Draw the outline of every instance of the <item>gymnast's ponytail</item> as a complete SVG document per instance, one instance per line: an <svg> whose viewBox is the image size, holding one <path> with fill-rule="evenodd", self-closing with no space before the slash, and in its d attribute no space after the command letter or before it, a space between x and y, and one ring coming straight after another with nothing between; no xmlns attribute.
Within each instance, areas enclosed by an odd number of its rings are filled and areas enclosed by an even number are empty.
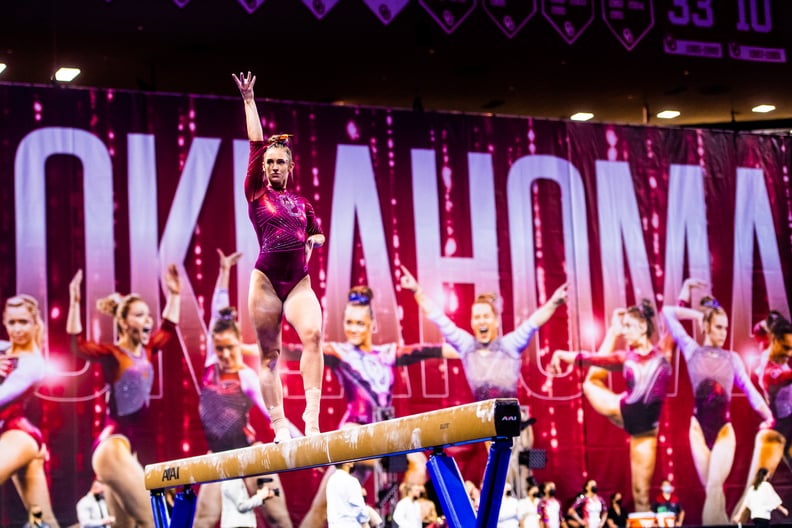
<svg viewBox="0 0 792 528"><path fill-rule="evenodd" d="M784 340L785 336L792 333L792 323L789 321L777 311L771 311L767 319L767 327L770 333L775 340L780 341Z"/></svg>
<svg viewBox="0 0 792 528"><path fill-rule="evenodd" d="M701 299L700 304L703 314L702 322L706 325L710 325L714 316L717 315L727 315L725 311L718 301L713 296L706 296Z"/></svg>
<svg viewBox="0 0 792 528"><path fill-rule="evenodd" d="M218 316L212 329L212 334L215 335L220 334L227 331L231 331L235 334L237 338L241 338L241 332L237 320L237 313L235 307L226 307L219 311Z"/></svg>
<svg viewBox="0 0 792 528"><path fill-rule="evenodd" d="M119 335L124 333L121 323L128 316L131 305L135 302L145 302L137 293L131 293L124 296L116 292L96 301L96 308L102 313L115 318L117 331Z"/></svg>
<svg viewBox="0 0 792 528"><path fill-rule="evenodd" d="M653 305L649 299L644 299L637 305L627 308L626 313L632 317L644 321L646 325L646 337L651 338L655 330L654 320L653 320L655 313Z"/></svg>

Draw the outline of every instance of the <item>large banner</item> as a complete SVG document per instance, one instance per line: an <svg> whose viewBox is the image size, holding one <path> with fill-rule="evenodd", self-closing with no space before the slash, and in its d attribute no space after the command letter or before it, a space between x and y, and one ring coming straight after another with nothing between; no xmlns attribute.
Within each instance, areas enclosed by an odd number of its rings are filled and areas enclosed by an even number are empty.
<svg viewBox="0 0 792 528"><path fill-rule="evenodd" d="M344 341L342 316L349 286L366 283L375 291L376 343L437 343L443 338L433 324L422 317L412 295L399 288L400 265L413 271L426 292L462 329L470 329L472 302L478 292L496 292L501 300L503 333L514 330L564 282L569 282L569 300L539 332L523 354L519 393L534 418L535 447L547 450L547 466L534 472L538 481L556 480L560 498L571 501L587 478L596 478L603 497L618 489L631 504L630 437L593 409L581 390L586 372L574 367L556 376L547 369L553 350L597 350L614 309L649 298L658 310L674 303L686 276L707 280L730 317L726 347L737 351L750 372L756 367L760 350L751 337L752 325L774 308L788 315L792 236L789 138L713 132L272 102L258 102L265 133L292 132L296 167L292 189L312 201L328 242L311 260L311 281L324 309L326 341ZM218 270L216 248L245 253L232 278L231 302L239 307L247 341L255 340L247 316L248 277L259 251L242 189L248 154L243 108L239 98L226 98L0 85L0 294L3 300L21 291L39 298L46 321L47 376L35 394L34 418L46 437L51 496L62 525L75 521L74 505L91 483L91 447L102 426L107 388L100 368L71 355L66 329L70 279L79 268L85 270L84 325L88 339L113 340L113 321L93 308L97 299L113 291L139 293L158 314L166 291L159 280L168 263L175 263L182 277L180 338L156 358L149 435L160 459L202 454L207 450L197 410L211 297ZM670 354L673 372L659 426L657 460L650 496L655 497L662 478L671 478L684 502L689 523L699 522L705 494L692 460L688 434L694 400L684 358L675 350ZM399 416L472 401L460 360L434 359L397 369L393 400ZM744 489L758 425L762 420L736 388L730 410L736 434L736 457L725 487L729 513ZM324 376L322 430L335 429L346 407L343 390L330 370ZM292 518L299 521L312 499L304 482L318 483L320 472L304 471L296 487L290 474L283 477ZM298 364L284 364L287 415L300 426L304 400ZM2 486L0 525L20 525L25 513L12 484ZM480 480L484 458L479 450L469 449L459 457L465 477ZM783 496L792 497L788 471L780 468L773 481ZM617 371L608 378L613 391L625 390L625 378ZM272 439L265 421L258 418L260 439ZM286 327L283 341L297 343L296 333Z"/></svg>

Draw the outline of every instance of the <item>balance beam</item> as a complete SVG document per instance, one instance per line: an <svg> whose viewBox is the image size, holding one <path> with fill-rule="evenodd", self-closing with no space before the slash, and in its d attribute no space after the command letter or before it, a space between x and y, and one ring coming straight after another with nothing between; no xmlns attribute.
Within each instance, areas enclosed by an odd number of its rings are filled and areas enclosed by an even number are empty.
<svg viewBox="0 0 792 528"><path fill-rule="evenodd" d="M445 447L488 440L511 439L520 434L520 407L517 399L492 399L337 431L333 431L280 443L258 444L250 447L147 465L145 469L145 488L154 490L271 473L276 473Z"/></svg>

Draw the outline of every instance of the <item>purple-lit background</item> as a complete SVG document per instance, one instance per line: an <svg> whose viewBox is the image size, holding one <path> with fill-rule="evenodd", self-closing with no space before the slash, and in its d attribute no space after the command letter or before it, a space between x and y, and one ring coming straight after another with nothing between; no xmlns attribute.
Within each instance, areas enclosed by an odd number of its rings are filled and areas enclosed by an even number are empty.
<svg viewBox="0 0 792 528"><path fill-rule="evenodd" d="M573 45L595 23L605 25L614 39L630 52L634 51L650 33L662 36L649 46L662 42L663 54L684 55L714 59L728 59L786 63L786 50L781 41L784 21L770 0L736 0L726 3L641 0L603 0L599 3L591 0L414 0L423 9L426 15L450 36L479 8L486 13L491 21L509 39L513 38L532 20L549 25L566 44ZM362 0L383 25L389 25L409 4L411 0ZM323 20L342 0L302 0L303 5L319 20ZM237 0L239 6L252 15L258 10L266 11L265 0ZM172 0L178 7L185 8L192 0ZM365 18L358 23L369 23Z"/></svg>
<svg viewBox="0 0 792 528"><path fill-rule="evenodd" d="M475 291L497 291L502 295L503 331L510 331L568 279L571 300L542 330L526 352L520 394L536 417L537 447L548 449L548 465L536 478L558 481L561 497L572 497L587 475L597 479L604 495L618 489L629 495L628 438L582 400L578 373L552 378L544 370L553 348L596 348L612 309L643 297L674 302L683 278L692 274L711 280L718 300L730 311L732 345L751 366L758 354L749 337L751 324L771 307L787 313L792 213L789 192L789 138L558 122L542 120L411 112L259 101L266 132L295 133L296 189L313 202L329 242L312 260L312 281L326 311L326 340L342 340L341 311L348 286L367 281L374 289L379 341L438 341L437 330L422 320L410 295L398 289L398 264L405 264L459 325L467 329ZM181 339L162 354L152 395L157 421L148 425L162 460L206 452L197 412L197 378L203 361L206 312L217 272L216 247L246 253L232 279L232 301L245 310L247 277L257 250L240 187L248 157L242 106L237 99L0 85L0 262L0 293L4 299L20 290L36 295L47 309L49 374L39 391L40 420L50 450L49 472L55 511L64 524L74 521L74 504L90 485L90 449L105 410L101 372L70 356L65 331L69 279L78 268L86 269L86 327L92 338L112 339L112 322L93 311L93 300L113 290L140 292L155 308L164 300L157 280L168 261L177 263L183 276ZM698 522L703 496L687 446L692 397L683 361L674 356L674 379L661 426L655 486L669 474L688 506L688 521ZM459 362L434 360L398 371L394 397L399 416L471 401ZM731 508L746 477L758 418L739 393L731 406L737 435L737 455L726 493ZM304 482L319 483L319 472L284 475L287 498L294 520L301 518L312 498ZM334 429L343 412L343 392L330 372L325 376L322 428ZM286 365L287 414L298 423L303 404L298 365ZM8 483L2 489L0 524L14 524L24 515L14 488ZM477 480L484 458L481 448L466 448L459 459L464 475ZM775 479L784 494L790 494L789 474L783 469ZM260 437L270 439L266 425L256 416ZM614 389L624 388L621 375L612 376ZM297 341L287 329L285 341Z"/></svg>

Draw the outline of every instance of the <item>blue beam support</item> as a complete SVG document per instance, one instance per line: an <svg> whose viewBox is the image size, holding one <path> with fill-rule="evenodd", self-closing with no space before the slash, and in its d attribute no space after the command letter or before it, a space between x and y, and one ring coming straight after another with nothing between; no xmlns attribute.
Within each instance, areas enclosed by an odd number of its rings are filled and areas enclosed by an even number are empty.
<svg viewBox="0 0 792 528"><path fill-rule="evenodd" d="M492 442L483 482L478 513L474 511L466 490L461 474L455 461L441 450L435 451L430 458L427 467L443 511L450 528L496 528L513 442L511 438L499 439Z"/></svg>
<svg viewBox="0 0 792 528"><path fill-rule="evenodd" d="M189 486L186 486L181 493L177 493L175 498L170 528L189 528L193 526L197 500L195 494Z"/></svg>
<svg viewBox="0 0 792 528"><path fill-rule="evenodd" d="M450 528L469 528L475 525L476 516L464 485L462 477L455 460L441 450L437 450L430 456L427 467L432 481L447 522Z"/></svg>
<svg viewBox="0 0 792 528"><path fill-rule="evenodd" d="M166 501L164 493L164 489L151 490L151 503L154 520L154 524L156 528L169 528L170 524L170 519L168 513Z"/></svg>
<svg viewBox="0 0 792 528"><path fill-rule="evenodd" d="M479 508L476 521L476 528L496 528L505 485L512 448L514 442L512 438L498 439L491 443L481 491Z"/></svg>
<svg viewBox="0 0 792 528"><path fill-rule="evenodd" d="M153 490L151 493L151 500L154 517L154 523L156 528L191 528L193 525L196 507L196 496L189 486L185 486L184 490L176 494L171 518L168 513L167 506L164 494L164 490Z"/></svg>

